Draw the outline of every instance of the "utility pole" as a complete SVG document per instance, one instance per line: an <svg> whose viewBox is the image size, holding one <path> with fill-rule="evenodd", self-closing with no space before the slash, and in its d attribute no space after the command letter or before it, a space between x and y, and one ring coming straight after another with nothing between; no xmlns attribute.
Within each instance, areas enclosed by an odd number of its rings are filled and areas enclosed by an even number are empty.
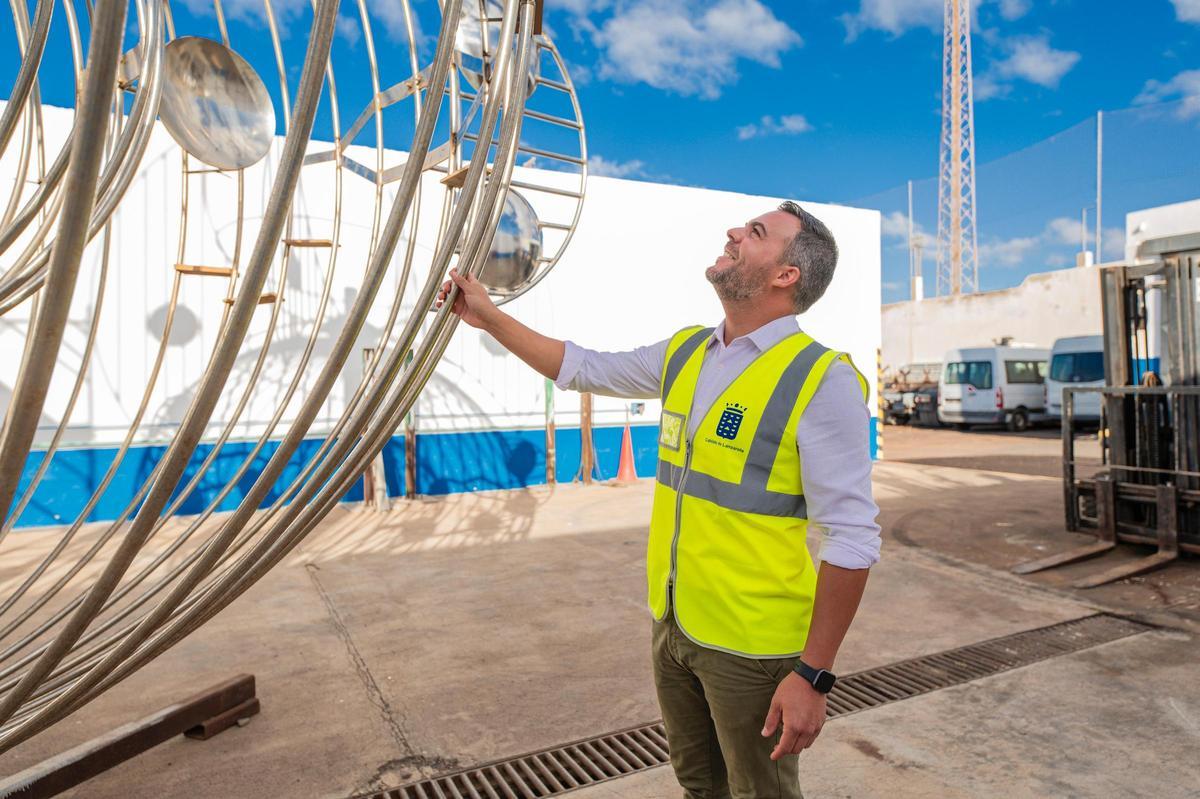
<svg viewBox="0 0 1200 799"><path fill-rule="evenodd" d="M937 293L955 295L978 290L978 270L975 189L975 160L971 50L970 0L945 0L944 13L942 114L939 166L938 250Z"/></svg>
<svg viewBox="0 0 1200 799"><path fill-rule="evenodd" d="M1096 264L1103 263L1102 252L1102 165L1103 143L1103 111L1097 111L1096 153L1096 209L1095 260Z"/></svg>
<svg viewBox="0 0 1200 799"><path fill-rule="evenodd" d="M922 243L914 233L913 208L913 191L912 182L910 179L907 183L908 197L908 240L910 275L910 300L919 301L923 299L924 290L922 268Z"/></svg>

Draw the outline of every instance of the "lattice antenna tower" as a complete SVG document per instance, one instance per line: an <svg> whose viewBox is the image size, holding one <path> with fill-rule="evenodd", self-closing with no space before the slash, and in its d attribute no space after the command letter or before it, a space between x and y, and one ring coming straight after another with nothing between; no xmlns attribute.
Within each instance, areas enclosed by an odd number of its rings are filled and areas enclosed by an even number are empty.
<svg viewBox="0 0 1200 799"><path fill-rule="evenodd" d="M940 148L937 271L937 294L942 295L978 291L978 267L975 194L975 162L971 44L971 0L944 0L942 119Z"/></svg>

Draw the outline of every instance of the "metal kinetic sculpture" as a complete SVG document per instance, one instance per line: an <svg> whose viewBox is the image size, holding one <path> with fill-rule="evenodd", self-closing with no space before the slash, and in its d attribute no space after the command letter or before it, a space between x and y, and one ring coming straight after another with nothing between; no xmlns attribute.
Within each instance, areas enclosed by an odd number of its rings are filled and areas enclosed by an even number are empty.
<svg viewBox="0 0 1200 799"><path fill-rule="evenodd" d="M551 41L540 33L540 8L531 0L439 0L440 28L423 64L410 0L399 0L407 33L406 74L386 77L377 58L367 0L339 16L339 0L313 0L306 54L293 97L272 0L264 0L263 16L274 46L282 102L275 108L255 67L236 52L220 0L212 0L221 40L176 35L176 21L164 0L87 0L91 34L85 48L73 0L37 0L31 16L23 1L11 5L21 65L0 114L0 162L15 179L7 200L0 197L0 318L27 323L22 357L0 364L0 378L14 387L0 434L0 555L24 534L10 535L58 450L97 341L109 256L111 226L141 166L157 117L180 146L182 185L176 264L160 345L144 377L145 392L111 463L79 515L56 530L55 544L0 590L0 753L63 719L173 646L248 589L304 539L358 479L393 433L432 374L456 326L449 304L434 312L433 299L448 267L479 276L503 302L536 286L563 254L578 221L587 171L583 126L573 86ZM226 300L205 365L163 453L114 521L84 526L134 442L169 356L168 343L185 280L222 281ZM280 318L289 258L301 251L322 261L324 285L307 317L287 379L268 385L259 378ZM36 437L86 253L100 254L93 314L66 410L48 441ZM341 238L344 181L365 181L374 188L366 262L353 264L354 299L332 324L326 311ZM236 233L225 266L189 263L199 205L188 201L205 180L237 181ZM48 52L52 22L66 29L77 90L72 127L59 153L48 152L40 83L47 62L66 54ZM265 396L275 409L237 468L202 510L179 515L251 403ZM373 97L346 131L341 130L332 40L346 22L357 24L366 64ZM298 186L321 164L334 210L326 239L294 236ZM344 376L372 310L387 317L343 411L322 430L313 426L331 390ZM245 170L273 157L273 173L261 208L246 200ZM442 194L436 235L417 230L421 196L431 185ZM555 180L514 179L519 156L550 166ZM303 438L321 434L320 448L298 469L286 470ZM535 121L567 134L572 146L540 146ZM541 219L523 194L552 197L561 218ZM368 124L374 126L374 164L350 146ZM408 104L401 142L386 126L384 110ZM569 116L538 110L534 100L549 93L566 99ZM270 306L265 336L251 344L247 334L257 309ZM232 512L215 512L239 481L248 487ZM137 44L122 54L128 13L136 18ZM323 95L332 131L315 131ZM252 363L247 374L230 380L238 356ZM220 400L231 397L229 409L215 417ZM314 356L319 335L329 345ZM274 138L281 118L282 146Z"/></svg>

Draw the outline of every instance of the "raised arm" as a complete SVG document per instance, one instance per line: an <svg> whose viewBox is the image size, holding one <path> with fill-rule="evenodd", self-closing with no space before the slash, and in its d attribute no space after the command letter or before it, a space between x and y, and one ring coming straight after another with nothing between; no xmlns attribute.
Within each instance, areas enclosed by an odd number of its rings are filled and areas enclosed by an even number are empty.
<svg viewBox="0 0 1200 799"><path fill-rule="evenodd" d="M438 297L439 308L449 294L453 284L459 288L452 310L468 324L492 335L499 343L563 389L634 399L650 399L658 396L668 340L622 352L598 352L543 335L524 325L495 306L484 287L476 279L464 277L452 270Z"/></svg>
<svg viewBox="0 0 1200 799"><path fill-rule="evenodd" d="M468 325L483 330L492 336L503 346L537 371L551 380L557 380L562 367L565 349L564 341L540 334L499 309L487 294L486 288L474 277L458 275L457 270L450 270L450 279L445 282L437 297L437 307L441 307L451 290L452 283L460 289L451 309Z"/></svg>

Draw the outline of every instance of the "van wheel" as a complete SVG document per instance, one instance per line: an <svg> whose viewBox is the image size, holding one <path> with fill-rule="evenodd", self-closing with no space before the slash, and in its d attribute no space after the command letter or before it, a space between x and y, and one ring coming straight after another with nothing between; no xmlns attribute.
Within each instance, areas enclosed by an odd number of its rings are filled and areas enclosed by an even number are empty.
<svg viewBox="0 0 1200 799"><path fill-rule="evenodd" d="M1008 420L1008 430L1015 432L1023 432L1029 429L1029 417L1026 409L1018 408L1011 413Z"/></svg>

